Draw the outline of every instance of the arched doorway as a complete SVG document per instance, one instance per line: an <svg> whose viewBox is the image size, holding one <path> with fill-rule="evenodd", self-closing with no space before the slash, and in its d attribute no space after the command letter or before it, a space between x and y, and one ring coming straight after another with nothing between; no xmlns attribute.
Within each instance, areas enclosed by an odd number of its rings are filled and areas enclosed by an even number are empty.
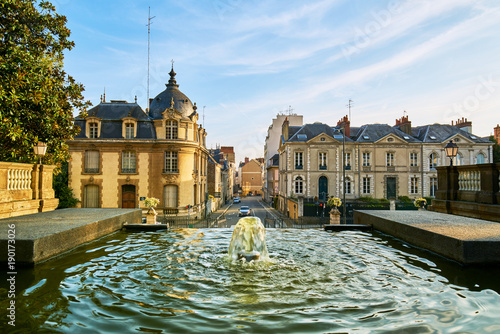
<svg viewBox="0 0 500 334"><path fill-rule="evenodd" d="M122 208L135 208L136 206L135 200L136 198L136 190L134 185L123 185L122 188Z"/></svg>
<svg viewBox="0 0 500 334"><path fill-rule="evenodd" d="M322 176L319 178L318 185L318 197L320 201L326 201L328 194L328 180L326 176Z"/></svg>

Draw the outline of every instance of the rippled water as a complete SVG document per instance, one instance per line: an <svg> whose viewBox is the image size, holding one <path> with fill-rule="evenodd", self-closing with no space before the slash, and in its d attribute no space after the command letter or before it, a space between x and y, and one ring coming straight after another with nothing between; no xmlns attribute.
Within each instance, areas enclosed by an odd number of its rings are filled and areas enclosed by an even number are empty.
<svg viewBox="0 0 500 334"><path fill-rule="evenodd" d="M232 229L184 229L168 232L133 233L119 232L25 272L29 286L16 297L16 329L29 328L29 332L94 333L324 333L500 333L500 299L498 286L483 287L490 283L487 269L464 269L455 264L408 247L386 236L377 233L353 232L328 233L318 230L267 230L266 238L271 262L246 265L230 262L227 255Z"/></svg>

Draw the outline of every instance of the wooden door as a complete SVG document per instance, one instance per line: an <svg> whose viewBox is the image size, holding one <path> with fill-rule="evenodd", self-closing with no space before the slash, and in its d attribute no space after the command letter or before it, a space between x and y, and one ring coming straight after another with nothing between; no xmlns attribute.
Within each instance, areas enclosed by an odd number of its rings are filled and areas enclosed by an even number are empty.
<svg viewBox="0 0 500 334"><path fill-rule="evenodd" d="M131 185L125 185L123 186L122 187L122 208L135 208L136 206L135 200L136 198L135 186Z"/></svg>

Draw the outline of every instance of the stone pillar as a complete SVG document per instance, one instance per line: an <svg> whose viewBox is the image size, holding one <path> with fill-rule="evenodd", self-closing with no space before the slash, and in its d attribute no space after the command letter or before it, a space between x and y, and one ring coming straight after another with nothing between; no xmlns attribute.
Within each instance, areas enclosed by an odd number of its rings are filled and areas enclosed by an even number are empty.
<svg viewBox="0 0 500 334"><path fill-rule="evenodd" d="M390 210L392 211L396 210L395 200L393 199L391 199L390 202Z"/></svg>
<svg viewBox="0 0 500 334"><path fill-rule="evenodd" d="M336 207L335 207L329 212L330 216L330 224L333 225L340 225L340 213Z"/></svg>
<svg viewBox="0 0 500 334"><path fill-rule="evenodd" d="M303 197L299 197L298 200L298 217L303 217Z"/></svg>

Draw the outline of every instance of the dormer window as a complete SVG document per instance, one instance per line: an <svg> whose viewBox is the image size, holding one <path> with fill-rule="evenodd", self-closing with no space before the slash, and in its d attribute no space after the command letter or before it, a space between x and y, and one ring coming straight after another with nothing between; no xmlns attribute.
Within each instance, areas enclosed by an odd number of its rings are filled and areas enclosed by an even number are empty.
<svg viewBox="0 0 500 334"><path fill-rule="evenodd" d="M168 120L165 122L166 138L167 139L178 139L178 122L174 120Z"/></svg>
<svg viewBox="0 0 500 334"><path fill-rule="evenodd" d="M93 116L90 116L86 118L85 136L88 138L95 139L96 139L100 137L101 123L101 119L97 117Z"/></svg>
<svg viewBox="0 0 500 334"><path fill-rule="evenodd" d="M128 139L133 139L134 137L134 128L135 128L133 123L126 123L125 126L125 138Z"/></svg>
<svg viewBox="0 0 500 334"><path fill-rule="evenodd" d="M99 137L98 132L98 123L93 122L88 124L89 128L89 138L95 139Z"/></svg>

